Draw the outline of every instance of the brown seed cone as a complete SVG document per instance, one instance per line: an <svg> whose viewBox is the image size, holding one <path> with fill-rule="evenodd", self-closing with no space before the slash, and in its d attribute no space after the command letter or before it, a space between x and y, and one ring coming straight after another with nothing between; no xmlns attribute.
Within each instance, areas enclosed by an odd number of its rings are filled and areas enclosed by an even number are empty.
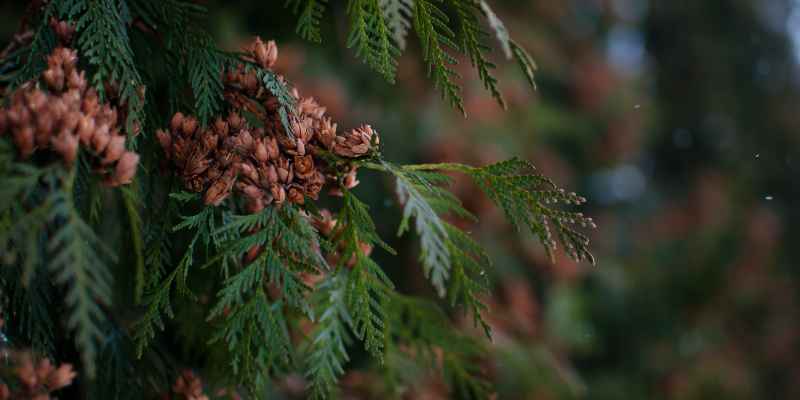
<svg viewBox="0 0 800 400"><path fill-rule="evenodd" d="M105 156L102 161L103 164L110 164L114 162L118 161L125 151L125 147L126 137L121 135L112 135L111 139L108 145L105 150ZM77 138L76 143L77 145Z"/></svg>
<svg viewBox="0 0 800 400"><path fill-rule="evenodd" d="M214 131L219 137L224 139L228 136L230 127L227 121L222 119L218 117L214 123Z"/></svg>
<svg viewBox="0 0 800 400"><path fill-rule="evenodd" d="M79 144L79 139L75 136L63 130L58 136L50 138L54 150L61 155L67 165L72 165L77 156ZM124 139L123 141L123 147L124 145Z"/></svg>
<svg viewBox="0 0 800 400"><path fill-rule="evenodd" d="M263 42L260 37L256 37L253 44L250 47L249 51L258 64L265 69L271 69L277 60L278 54L277 46L274 41Z"/></svg>
<svg viewBox="0 0 800 400"><path fill-rule="evenodd" d="M75 89L82 92L86 88L87 84L85 77L85 74L82 70L79 74L77 70L73 70L66 78L66 84L67 88L71 89Z"/></svg>
<svg viewBox="0 0 800 400"><path fill-rule="evenodd" d="M180 112L176 112L173 116L170 121L170 128L172 132L178 132L181 128L183 123L184 117L184 115Z"/></svg>
<svg viewBox="0 0 800 400"><path fill-rule="evenodd" d="M297 185L293 185L288 188L287 196L288 200L292 203L301 205L305 203L305 198L303 188Z"/></svg>
<svg viewBox="0 0 800 400"><path fill-rule="evenodd" d="M17 146L20 153L21 158L25 159L29 157L33 153L34 149L34 130L30 125L26 125L15 131L13 135L14 141Z"/></svg>
<svg viewBox="0 0 800 400"><path fill-rule="evenodd" d="M290 183L293 177L293 170L288 159L281 156L277 159L276 171L277 169L278 178L279 182L286 183Z"/></svg>
<svg viewBox="0 0 800 400"><path fill-rule="evenodd" d="M255 146L255 158L261 162L265 162L269 160L269 153L265 144L264 140L260 139L256 139Z"/></svg>
<svg viewBox="0 0 800 400"><path fill-rule="evenodd" d="M309 155L304 156L294 156L294 169L295 175L298 179L302 180L306 180L312 176L315 172L313 157Z"/></svg>
<svg viewBox="0 0 800 400"><path fill-rule="evenodd" d="M195 151L187 158L183 172L186 177L190 177L197 176L201 174L207 170L213 160L205 157L204 153L198 148L195 148Z"/></svg>
<svg viewBox="0 0 800 400"><path fill-rule="evenodd" d="M262 178L262 182L260 182L263 186L268 187L272 184L279 182L279 178L276 167L272 164L268 164L263 168L260 174Z"/></svg>
<svg viewBox="0 0 800 400"><path fill-rule="evenodd" d="M221 178L213 182L205 194L204 199L205 204L217 206L229 196L235 182L235 173L234 169L227 169Z"/></svg>
<svg viewBox="0 0 800 400"><path fill-rule="evenodd" d="M59 46L47 58L48 67L39 78L41 83L35 80L24 83L7 97L12 101L8 109L0 110L0 131L11 130L13 139L21 158L27 158L36 150L57 153L67 166L75 162L81 144L91 149L92 164L100 167L100 173L105 175L105 182L114 185L129 182L135 172L138 156L134 160L129 157L127 162L114 165L125 153L125 136L119 134L119 115L126 116L125 110L120 113L111 103L101 103L95 89L87 87L85 73L76 69L77 51ZM55 20L53 28L68 33L69 26ZM50 89L46 92L38 89L42 83Z"/></svg>
<svg viewBox="0 0 800 400"><path fill-rule="evenodd" d="M198 127L198 122L196 118L190 116L183 119L181 126L181 131L184 137L190 137L194 134Z"/></svg>
<svg viewBox="0 0 800 400"><path fill-rule="evenodd" d="M50 89L54 91L61 91L64 87L65 76L63 68L59 67L50 67L44 71L42 75L45 82Z"/></svg>
<svg viewBox="0 0 800 400"><path fill-rule="evenodd" d="M85 146L89 146L96 130L95 119L87 115L83 115L80 120L78 126L78 133L81 143Z"/></svg>
<svg viewBox="0 0 800 400"><path fill-rule="evenodd" d="M70 43L75 32L75 27L71 24L65 21L58 21L55 17L51 17L49 24L51 28L55 33L60 42L64 44Z"/></svg>
<svg viewBox="0 0 800 400"><path fill-rule="evenodd" d="M284 203L286 199L286 192L283 186L279 184L273 184L270 188L271 193L273 197L273 201L274 201L276 205L280 205Z"/></svg>
<svg viewBox="0 0 800 400"><path fill-rule="evenodd" d="M325 177L320 171L316 171L306 183L304 187L304 192L307 197L317 200L320 192L325 182Z"/></svg>
<svg viewBox="0 0 800 400"><path fill-rule="evenodd" d="M111 137L109 130L109 126L105 124L98 126L95 131L91 141L91 146L95 153L99 154L103 152L110 141Z"/></svg>
<svg viewBox="0 0 800 400"><path fill-rule="evenodd" d="M122 155L118 161L112 177L110 183L111 186L116 186L131 183L134 176L135 176L140 156L134 152L126 151Z"/></svg>
<svg viewBox="0 0 800 400"><path fill-rule="evenodd" d="M277 140L273 137L267 138L265 143L268 154L270 160L276 160L279 158L280 152L279 146Z"/></svg>
<svg viewBox="0 0 800 400"><path fill-rule="evenodd" d="M237 130L241 129L244 125L244 120L239 114L235 112L231 112L228 117L227 120L229 125L232 130Z"/></svg>
<svg viewBox="0 0 800 400"><path fill-rule="evenodd" d="M334 152L343 157L356 158L364 155L369 152L373 136L378 137L369 125L363 125L360 127L346 132L345 135L336 137Z"/></svg>
<svg viewBox="0 0 800 400"><path fill-rule="evenodd" d="M336 138L336 134L337 124L332 122L330 118L326 117L321 120L319 131L318 129L317 133L317 137L324 147L325 149L330 150L333 148Z"/></svg>
<svg viewBox="0 0 800 400"><path fill-rule="evenodd" d="M325 107L319 105L313 97L304 97L297 105L297 111L302 114L310 116L318 120L324 117L326 109Z"/></svg>

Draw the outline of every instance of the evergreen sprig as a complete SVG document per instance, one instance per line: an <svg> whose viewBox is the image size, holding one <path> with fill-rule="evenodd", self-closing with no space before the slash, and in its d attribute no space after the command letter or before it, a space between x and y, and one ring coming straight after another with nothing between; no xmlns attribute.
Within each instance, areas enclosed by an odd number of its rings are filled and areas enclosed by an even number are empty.
<svg viewBox="0 0 800 400"><path fill-rule="evenodd" d="M216 221L218 217L214 207L206 206L197 214L181 217L182 221L173 227L172 231L193 230L193 235L181 260L169 275L151 289L144 297L143 303L146 307L146 311L136 323L133 336L136 344L138 357L142 357L145 350L156 335L156 329L161 330L165 329L162 314L174 319L174 313L171 300L173 285L179 294L191 297L193 296L187 284L190 267L194 265L196 246L201 245L205 247L206 254L210 253L213 244L215 250L220 244L218 237L214 234L216 230ZM197 199L196 194L181 192L169 195L170 197L180 202L187 203Z"/></svg>
<svg viewBox="0 0 800 400"><path fill-rule="evenodd" d="M209 342L211 344L222 341L227 342L227 348L230 355L230 364L234 374L238 378L238 382L249 386L253 392L264 387L269 381L269 372L275 369L281 369L290 365L293 359L292 348L284 315L282 301L270 302L262 287L258 287L250 298L245 303L230 308L229 314Z"/></svg>
<svg viewBox="0 0 800 400"><path fill-rule="evenodd" d="M256 214L235 216L223 227L217 231L218 236L232 231L236 232L233 239L221 245L222 251L207 264L208 266L221 260L226 277L229 262L236 263L253 250L258 250L258 255L240 270L237 274L227 278L220 292L217 305L212 309L209 318L214 318L220 315L225 308L242 302L241 295L252 292L255 288L272 283L281 289L281 297L285 303L302 311L309 316L314 316L305 298L308 288L297 275L302 272L318 272L323 269L327 269L327 264L320 252L320 240L316 233L295 208L288 206L280 209L270 207Z"/></svg>
<svg viewBox="0 0 800 400"><path fill-rule="evenodd" d="M400 50L405 50L407 43L407 37L408 33L411 28L411 18L414 11L414 0L380 0L379 3L382 10L388 27L392 35L392 38Z"/></svg>
<svg viewBox="0 0 800 400"><path fill-rule="evenodd" d="M394 83L397 67L397 58L400 54L400 50L397 44L392 38L392 32L385 15L381 8L378 0L349 0L347 11L351 19L351 28L347 43L348 47L354 48L356 55L378 72L390 83Z"/></svg>
<svg viewBox="0 0 800 400"><path fill-rule="evenodd" d="M346 344L349 339L347 328L353 324L347 305L347 296L348 270L340 269L328 275L315 292L316 306L321 312L315 331L311 335L309 353L306 364L306 374L310 381L309 386L312 398L319 399L326 398L335 391L339 376L343 375L345 363L349 361Z"/></svg>
<svg viewBox="0 0 800 400"><path fill-rule="evenodd" d="M119 86L120 102L128 106L128 117L126 124L128 132L132 132L133 123L140 120L144 102L139 93L143 88L143 82L137 68L127 29L130 22L130 15L125 1L119 2L112 0L88 0L84 2L76 1L66 16L70 18L82 12L76 21L76 29L79 33L78 46L81 53L96 70L90 80L103 98L106 94L106 84L111 82Z"/></svg>
<svg viewBox="0 0 800 400"><path fill-rule="evenodd" d="M511 38L510 34L502 21L493 11L486 0L480 0L480 7L490 26L494 30L496 38L500 44L504 54L507 59L515 59L531 87L535 90L537 87L534 74L536 69L536 65L529 53L515 41Z"/></svg>
<svg viewBox="0 0 800 400"><path fill-rule="evenodd" d="M56 45L56 38L54 33L47 23L47 21L58 13L58 2L50 2L43 7L40 20L34 31L33 37L29 45L22 47L8 56L8 60L0 60L4 63L11 60L10 66L11 72L8 77L5 77L1 80L10 82L12 86L16 86L37 76L46 68L46 56L52 52Z"/></svg>
<svg viewBox="0 0 800 400"><path fill-rule="evenodd" d="M455 33L449 25L449 18L436 4L442 0L415 0L414 25L416 31L422 45L423 58L428 63L428 74L433 81L435 86L440 89L442 98L465 114L463 100L460 95L460 89L454 80L460 78L452 66L457 64L457 60L448 53L447 49L457 49L458 47L455 42Z"/></svg>
<svg viewBox="0 0 800 400"><path fill-rule="evenodd" d="M51 254L49 267L55 274L55 282L67 287L65 302L70 311L67 320L67 327L75 332L75 341L81 351L82 360L88 375L94 377L96 370L95 358L98 344L105 339L101 327L106 317L105 312L100 305L110 306L112 294L111 287L112 277L106 262L116 262L115 254L93 231L83 220L74 206L71 195L68 191L55 191L49 220L53 223L63 222L49 240L48 249Z"/></svg>
<svg viewBox="0 0 800 400"><path fill-rule="evenodd" d="M475 323L482 326L487 336L491 336L489 327L480 314L486 309L479 296L488 290L486 272L491 265L488 255L469 235L442 218L448 215L474 220L474 216L463 208L460 201L444 187L450 183L450 177L432 170L416 170L385 162L380 165L369 165L375 168L391 173L396 179L396 192L403 207L403 215L398 231L399 236L409 230L410 220L414 218L414 228L420 238L421 251L420 258L426 277L430 279L440 297L447 295L453 305L460 304L465 305L473 316Z"/></svg>
<svg viewBox="0 0 800 400"><path fill-rule="evenodd" d="M399 345L406 346L402 356L415 359L417 364L427 368L428 373L441 374L450 389L450 397L455 398L488 399L492 389L475 361L485 350L480 342L453 329L446 314L435 304L426 300L394 293L391 298L389 307L390 323L389 333L393 343L399 346L391 348L395 354L403 351Z"/></svg>
<svg viewBox="0 0 800 400"><path fill-rule="evenodd" d="M595 228L594 222L579 212L567 211L551 207L550 204L581 205L587 200L573 192L567 192L558 186L551 180L538 172L530 162L516 158L512 159L482 167L473 167L461 164L451 163L413 165L404 168L417 171L451 171L464 173L471 177L474 183L498 206L504 211L509 222L519 229L526 228L540 240L552 260L555 256L557 246L556 239L563 245L567 254L578 262L584 260L594 264L595 260L589 249L589 238L575 229L576 225Z"/></svg>
<svg viewBox="0 0 800 400"><path fill-rule="evenodd" d="M458 22L459 34L458 36L460 40L462 53L467 55L476 71L486 90L488 90L502 108L506 107L505 101L498 87L498 81L492 74L492 70L496 68L495 64L488 60L485 55L491 48L483 42L488 35L481 27L478 16L481 11L480 6L473 0L449 0L449 2L455 10L455 15Z"/></svg>
<svg viewBox="0 0 800 400"><path fill-rule="evenodd" d="M317 43L322 43L322 36L320 30L321 21L324 15L327 0L287 0L286 4L295 14L299 13L296 31L300 36L306 40Z"/></svg>
<svg viewBox="0 0 800 400"><path fill-rule="evenodd" d="M338 219L344 228L341 233L337 245L341 249L339 268L345 268L347 262L353 262L353 267L348 277L347 304L353 323L352 327L356 337L364 342L365 349L378 359L383 361L384 333L386 316L384 308L389 293L394 289L394 285L378 264L365 254L362 248L363 244L371 246L376 244L393 253L392 249L380 239L365 205L347 190L344 195L344 204Z"/></svg>
<svg viewBox="0 0 800 400"><path fill-rule="evenodd" d="M407 35L413 26L421 43L423 57L428 66L428 75L441 92L442 98L465 114L460 86L456 82L460 77L453 67L458 63L455 54L464 54L477 72L482 84L502 108L506 105L493 72L497 66L487 58L491 47L485 43L488 34L483 28L482 16L494 32L507 59L515 59L532 87L536 88L534 78L535 64L525 49L512 39L505 25L485 0L348 0L347 11L350 18L350 28L347 43L354 50L356 55L393 84L396 75L397 59L407 46ZM297 30L301 37L318 44L323 39L319 28L327 0L287 0L286 5L299 15Z"/></svg>
<svg viewBox="0 0 800 400"><path fill-rule="evenodd" d="M44 317L44 311L37 306L50 303L40 292L45 289L40 277L42 273L52 272L52 281L64 290L64 303L67 309L66 327L72 332L88 376L94 376L96 369L95 358L98 344L102 339L101 326L107 315L101 306L110 306L112 277L107 264L116 262L116 255L94 232L81 216L74 202L75 167L67 171L58 166L39 168L26 163L15 162L5 157L9 149L5 144L0 152L0 178L4 183L0 192L0 215L6 216L9 222L0 228L0 245L5 257L21 259L21 283L39 282L33 287L25 289L24 301L34 314L28 315L28 333L30 338L41 347L50 347L53 327ZM43 318L42 324L29 318ZM52 333L39 332L42 328Z"/></svg>

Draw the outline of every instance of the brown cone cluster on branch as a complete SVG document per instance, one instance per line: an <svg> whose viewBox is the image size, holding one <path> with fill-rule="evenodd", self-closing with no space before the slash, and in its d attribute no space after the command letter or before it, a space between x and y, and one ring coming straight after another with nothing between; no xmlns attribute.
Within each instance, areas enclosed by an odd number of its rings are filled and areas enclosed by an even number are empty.
<svg viewBox="0 0 800 400"><path fill-rule="evenodd" d="M123 131L126 118L124 106L118 108L109 103L101 102L97 91L89 86L84 73L77 68L78 55L75 50L65 47L57 47L47 59L47 69L41 74L41 81L36 80L27 82L11 93L9 106L0 110L0 135L9 134L17 149L21 158L26 159L39 151L50 151L57 154L68 167L75 162L80 147L86 149L91 156L91 162L96 171L102 175L106 184L114 186L130 183L136 172L139 157L136 153L126 150L126 136ZM109 98L114 98L115 88L109 85L105 90ZM69 36L69 28L57 23L63 34Z"/></svg>
<svg viewBox="0 0 800 400"><path fill-rule="evenodd" d="M218 205L234 191L247 199L248 212L257 212L270 205L280 205L286 202L302 204L309 198L316 200L326 182L340 183L335 178L337 174L323 159L322 154L329 153L345 158L354 158L367 155L378 142L377 133L368 125L337 135L337 124L325 115L326 110L311 97L301 98L296 88L291 93L296 103L296 114L288 114L289 133L285 128L280 112L281 105L278 99L260 83L256 70L240 65L236 68L224 71L225 99L233 110L226 118L219 118L206 128L201 128L196 118L178 113L173 116L169 131L157 131L159 141L187 189L204 194L204 203ZM247 49L248 56L262 68L269 69L276 63L278 51L274 41L265 42L257 38ZM355 168L351 168L340 182L349 189L358 184ZM259 121L251 125L243 118L246 113Z"/></svg>
<svg viewBox="0 0 800 400"><path fill-rule="evenodd" d="M18 351L13 353L13 378L19 383L10 387L6 384L0 384L0 400L26 399L45 400L51 399L50 393L71 385L77 374L71 364L62 364L58 366L53 365L49 359L45 358L34 360L33 356L27 352Z"/></svg>

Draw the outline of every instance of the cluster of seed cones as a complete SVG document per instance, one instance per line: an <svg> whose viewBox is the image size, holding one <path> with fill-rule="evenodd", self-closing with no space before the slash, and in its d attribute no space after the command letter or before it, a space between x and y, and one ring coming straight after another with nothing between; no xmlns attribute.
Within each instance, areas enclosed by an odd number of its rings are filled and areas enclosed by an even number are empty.
<svg viewBox="0 0 800 400"><path fill-rule="evenodd" d="M225 97L233 111L225 118L218 118L209 127L201 128L196 118L178 113L173 116L169 131L159 130L157 136L162 147L188 190L203 193L205 204L218 205L233 192L243 195L247 202L248 211L257 212L270 205L280 205L286 202L302 204L309 198L316 200L325 183L331 180L338 185L333 190L357 185L356 170L352 168L339 175L323 159L322 154L331 154L344 158L354 158L367 155L379 141L377 135L368 124L339 135L336 125L325 114L326 110L312 98L301 98L295 88L291 93L296 103L296 113L288 115L289 132L285 127L280 114L281 105L277 98L260 84L256 70L241 66L224 72ZM277 48L272 41L266 43L257 38L247 51L253 62L265 69L272 68L277 58ZM253 116L258 122L252 126L242 117L246 114Z"/></svg>
<svg viewBox="0 0 800 400"><path fill-rule="evenodd" d="M50 393L70 385L77 375L70 364L62 364L56 368L46 357L36 362L29 353L20 352L13 354L15 364L14 371L14 379L20 384L10 387L5 384L0 384L0 400L28 399L45 400L51 399Z"/></svg>
<svg viewBox="0 0 800 400"><path fill-rule="evenodd" d="M136 172L139 157L135 152L126 151L126 136L122 131L125 119L124 112L109 103L102 103L96 90L88 86L85 74L77 68L77 51L66 47L57 47L47 59L48 68L42 73L41 80L26 82L10 94L10 103L7 108L0 109L0 136L9 132L21 158L27 159L37 152L49 151L58 155L68 167L74 162L81 146L92 156L91 161L96 170L102 175L106 184L113 186L130 183ZM115 89L110 87L106 90L111 98Z"/></svg>

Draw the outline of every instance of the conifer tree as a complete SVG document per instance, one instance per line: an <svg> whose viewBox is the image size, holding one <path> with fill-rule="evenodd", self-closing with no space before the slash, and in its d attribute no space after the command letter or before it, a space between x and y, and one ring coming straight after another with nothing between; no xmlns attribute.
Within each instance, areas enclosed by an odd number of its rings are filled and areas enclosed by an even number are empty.
<svg viewBox="0 0 800 400"><path fill-rule="evenodd" d="M18 34L0 55L0 297L4 336L11 337L0 385L0 399L70 394L86 398L211 398L265 398L276 379L293 373L303 377L305 396L331 398L352 356L365 351L386 378L387 388L399 384L392 372L398 354L443 375L454 397L487 398L493 390L473 363L486 344L453 328L449 315L463 310L491 338L482 297L489 287L485 272L492 267L486 250L451 218L474 218L448 189L453 174L464 175L507 216L510 224L535 236L551 256L560 248L577 261L594 262L587 238L576 226L595 227L591 219L560 205L581 205L586 199L564 191L525 160L514 159L489 165L439 164L398 165L382 155L380 126L340 127L310 93L301 93L273 68L279 55L279 44L257 38L239 52L221 50L205 27L206 10L195 2L178 0L41 0L32 2ZM394 82L400 55L416 36L432 84L455 110L464 112L455 65L461 56L475 69L488 95L505 104L487 54L493 46L518 65L533 89L535 64L484 0L350 0L341 4L324 0L288 0L285 7L297 15L297 34L310 42L330 46L320 27L332 8L341 6L348 17L347 47L389 83ZM396 252L379 234L379 224L396 224L399 236L413 231L419 241L419 271L443 301L403 294L372 254ZM375 221L367 204L358 195L359 174L383 174L394 185L400 221ZM175 349L178 341L191 352Z"/></svg>

